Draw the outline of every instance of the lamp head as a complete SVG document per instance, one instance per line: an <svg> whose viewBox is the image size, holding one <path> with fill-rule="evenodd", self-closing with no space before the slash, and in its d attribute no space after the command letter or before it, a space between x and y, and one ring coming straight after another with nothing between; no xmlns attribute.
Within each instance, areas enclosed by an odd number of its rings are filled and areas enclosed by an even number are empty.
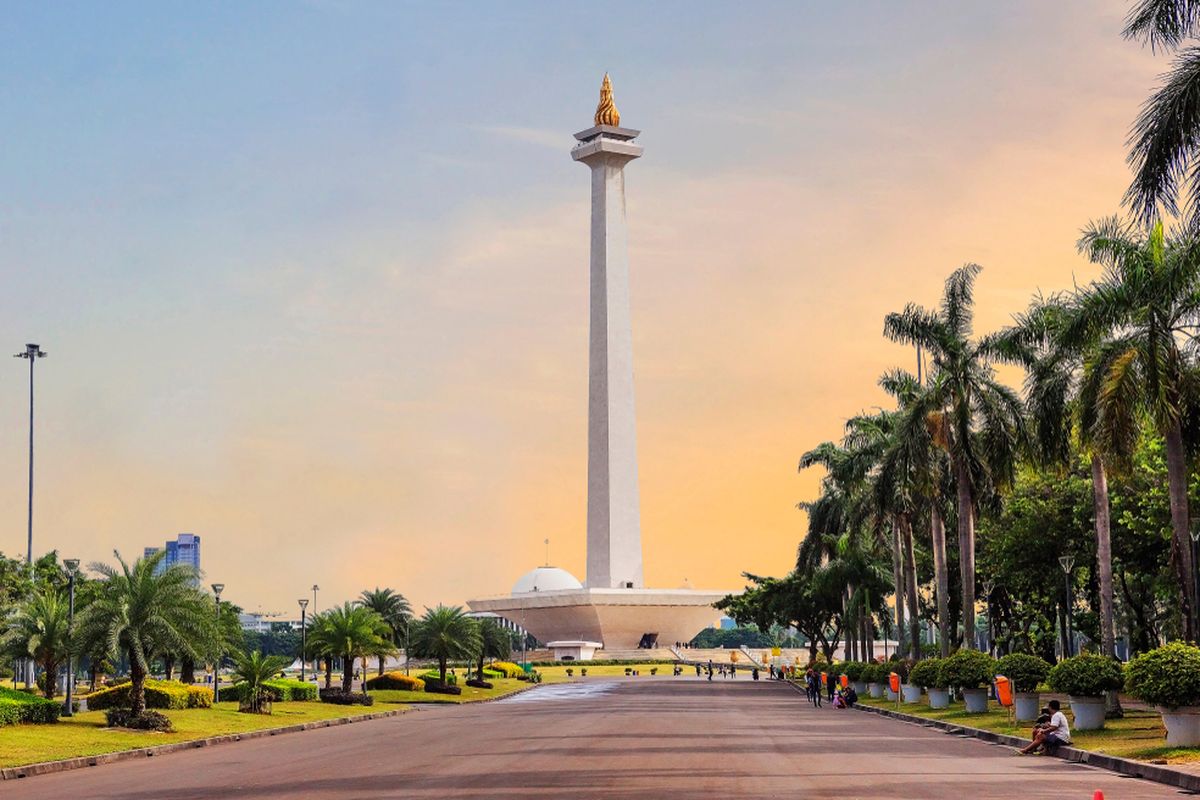
<svg viewBox="0 0 1200 800"><path fill-rule="evenodd" d="M306 609L309 602L308 598L302 598L298 601L302 612Z"/></svg>
<svg viewBox="0 0 1200 800"><path fill-rule="evenodd" d="M215 595L219 598L225 587L224 583L214 583L211 587Z"/></svg>
<svg viewBox="0 0 1200 800"><path fill-rule="evenodd" d="M1076 558L1072 555L1063 555L1065 556L1060 556L1058 560L1063 571L1069 574L1073 567Z"/></svg>
<svg viewBox="0 0 1200 800"><path fill-rule="evenodd" d="M319 590L320 587L316 584L315 583L312 587L312 589L314 592L318 590Z"/></svg>
<svg viewBox="0 0 1200 800"><path fill-rule="evenodd" d="M79 567L80 561L79 559L64 559L63 564L69 575L74 575L77 571Z"/></svg>

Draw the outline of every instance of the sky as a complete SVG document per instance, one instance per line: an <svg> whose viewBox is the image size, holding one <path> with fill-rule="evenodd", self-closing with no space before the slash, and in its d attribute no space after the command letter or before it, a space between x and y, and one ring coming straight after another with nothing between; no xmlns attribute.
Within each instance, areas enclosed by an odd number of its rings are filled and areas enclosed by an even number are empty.
<svg viewBox="0 0 1200 800"><path fill-rule="evenodd" d="M590 127L602 74L610 72L623 125L640 129L645 155L626 169L643 537L648 586L740 589L742 572L786 574L806 524L795 503L816 496L820 472L796 472L802 452L840 434L846 417L888 402L874 381L887 367L913 367L913 352L881 338L883 316L910 301L935 304L946 275L966 261L981 263L977 331L999 328L1032 297L1098 274L1074 249L1082 225L1117 211L1130 175L1124 161L1128 127L1168 61L1119 36L1126 2L799 2L415 3L412 2L13 3L0 20L0 341L14 353L37 341L50 355L38 363L35 551L110 562L186 531L201 535L205 575L248 610L297 616L296 600L320 584L319 608L386 585L422 606L506 593L522 572L548 560L583 578L585 559L589 175L569 158L573 132ZM28 372L15 360L0 372L0 551L24 554Z"/></svg>

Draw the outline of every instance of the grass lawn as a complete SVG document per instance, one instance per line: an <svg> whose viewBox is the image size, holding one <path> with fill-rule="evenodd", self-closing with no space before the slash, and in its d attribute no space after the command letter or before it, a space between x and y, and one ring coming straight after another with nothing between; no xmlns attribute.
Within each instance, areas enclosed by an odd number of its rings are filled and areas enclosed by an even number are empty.
<svg viewBox="0 0 1200 800"><path fill-rule="evenodd" d="M1105 728L1098 731L1071 731L1074 747L1137 760L1165 759L1169 763L1200 762L1200 748L1175 748L1166 746L1164 729L1159 714L1150 711L1126 709L1124 719L1106 720ZM1007 712L993 702L986 714L969 714L961 703L953 703L948 709L933 711L923 702L914 704L901 703L899 708L901 712L987 730L1028 737L1033 723L1023 722L1015 727L1008 722ZM884 699L860 698L860 704L896 709L896 703Z"/></svg>
<svg viewBox="0 0 1200 800"><path fill-rule="evenodd" d="M344 706L312 702L275 703L272 715L239 714L236 702L223 702L210 709L168 710L163 712L173 720L175 733L141 732L105 728L103 711L83 712L53 724L0 726L0 768L200 739L220 735L285 726L318 720L353 716L383 710L379 707Z"/></svg>
<svg viewBox="0 0 1200 800"><path fill-rule="evenodd" d="M437 703L456 704L483 700L505 696L529 687L530 683L513 679L494 679L490 681L493 685L492 689L480 689L463 685L464 678L460 673L458 677L463 690L461 695L444 695L419 691L397 690L368 690L375 699L375 709L390 709L399 704Z"/></svg>

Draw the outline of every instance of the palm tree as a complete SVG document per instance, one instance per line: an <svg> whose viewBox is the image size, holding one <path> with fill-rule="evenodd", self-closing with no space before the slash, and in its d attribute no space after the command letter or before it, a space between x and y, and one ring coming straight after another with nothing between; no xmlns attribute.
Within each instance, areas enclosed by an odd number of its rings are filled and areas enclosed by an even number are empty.
<svg viewBox="0 0 1200 800"><path fill-rule="evenodd" d="M357 603L376 612L387 624L390 630L390 642L397 647L403 639L402 633L412 616L411 606L405 597L389 588L381 589L377 587L373 590L363 590ZM386 654L379 654L378 659L378 674L382 676L385 666Z"/></svg>
<svg viewBox="0 0 1200 800"><path fill-rule="evenodd" d="M67 660L72 647L70 633L68 629L69 618L68 599L52 587L45 586L35 589L31 595L14 610L7 623L7 628L0 642L0 649L12 658L30 658L42 669L44 676L43 692L47 698L54 698L58 668Z"/></svg>
<svg viewBox="0 0 1200 800"><path fill-rule="evenodd" d="M1134 178L1126 194L1126 200L1140 221L1149 223L1158 218L1160 208L1171 215L1179 212L1179 196L1185 192L1194 212L1200 208L1200 181L1196 180L1200 142L1200 49L1190 47L1175 58L1165 81L1144 104L1132 131L1129 161L1134 171ZM1175 50L1200 29L1200 5L1192 0L1140 0L1129 14L1124 34L1128 38L1141 39L1155 49Z"/></svg>
<svg viewBox="0 0 1200 800"><path fill-rule="evenodd" d="M975 524L980 500L992 489L1011 483L1016 456L1025 438L1023 407L1018 395L996 379L985 343L972 339L974 281L982 268L968 263L952 273L947 280L940 309L929 310L911 303L901 312L888 314L884 324L884 336L894 341L921 346L932 358L934 373L927 391L942 411L941 429L934 438L949 454L956 488L963 627L963 646L976 647L974 616L975 594Z"/></svg>
<svg viewBox="0 0 1200 800"><path fill-rule="evenodd" d="M478 626L480 641L478 652L478 664L477 679L483 681L484 660L488 658L507 660L511 654L511 638L506 630L499 625L494 619L484 618L478 621Z"/></svg>
<svg viewBox="0 0 1200 800"><path fill-rule="evenodd" d="M238 650L231 654L234 665L232 675L236 682L245 685L241 703L248 712L259 713L267 694L263 684L275 676L290 663L292 659L279 655L264 656L258 649L248 654Z"/></svg>
<svg viewBox="0 0 1200 800"><path fill-rule="evenodd" d="M114 551L119 568L101 563L93 563L90 569L102 577L103 585L90 605L81 615L80 624L84 636L104 641L110 654L124 652L129 659L131 682L131 710L136 716L145 710L144 688L152 653L168 650L196 658L202 657L197 645L206 641L212 618L211 599L195 586L195 570L181 565L175 565L159 570L166 551L161 551L129 565Z"/></svg>
<svg viewBox="0 0 1200 800"><path fill-rule="evenodd" d="M471 659L480 648L480 633L477 623L466 615L460 606L445 606L439 604L436 608L428 609L411 632L413 652L420 657L436 658L439 664L440 680L445 684L448 660Z"/></svg>
<svg viewBox="0 0 1200 800"><path fill-rule="evenodd" d="M1105 269L1101 278L1076 292L1059 336L1065 347L1091 352L1080 394L1082 424L1088 436L1102 445L1104 452L1123 463L1130 459L1143 418L1148 419L1165 441L1172 531L1172 556L1179 584L1185 638L1193 642L1200 633L1196 616L1198 607L1189 533L1188 474L1183 422L1197 399L1197 378L1193 355L1200 318L1200 244L1191 234L1168 238L1161 223L1155 223L1147 233L1114 217L1089 224L1079 242L1079 250Z"/></svg>
<svg viewBox="0 0 1200 800"><path fill-rule="evenodd" d="M340 606L335 606L321 613L314 622L314 630L310 636L309 643L327 659L327 666L332 656L340 656L343 660L343 692L350 693L352 689L354 663L356 659L377 654L390 647L388 638L390 631L382 617L371 609L348 602Z"/></svg>

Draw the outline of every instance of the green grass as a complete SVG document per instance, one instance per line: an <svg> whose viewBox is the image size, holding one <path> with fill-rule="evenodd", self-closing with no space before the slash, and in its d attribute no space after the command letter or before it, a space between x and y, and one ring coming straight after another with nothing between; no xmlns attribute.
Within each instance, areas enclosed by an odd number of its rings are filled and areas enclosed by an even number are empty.
<svg viewBox="0 0 1200 800"><path fill-rule="evenodd" d="M1073 747L1136 760L1164 759L1169 763L1182 763L1200 761L1200 748L1173 748L1165 745L1165 731L1159 714L1151 711L1127 708L1123 719L1106 720L1104 729L1096 731L1071 731ZM900 703L899 710L904 713L1028 738L1033 723L1024 722L1013 725L1009 723L1007 712L993 702L989 704L989 712L982 714L969 714L961 703L953 703L948 709L932 711L924 701L920 703ZM883 699L860 698L860 704L896 710L896 702Z"/></svg>
<svg viewBox="0 0 1200 800"><path fill-rule="evenodd" d="M239 714L235 702L223 702L210 709L165 710L177 730L172 733L142 732L106 728L103 711L82 712L53 724L7 726L0 729L0 768L82 756L88 756L236 733L286 726L313 721L359 715L396 707L342 706L315 702L275 703L272 715Z"/></svg>
<svg viewBox="0 0 1200 800"><path fill-rule="evenodd" d="M370 690L369 692L375 699L376 708L389 708L399 704L436 703L447 704L458 704L490 699L507 695L529 687L530 683L512 679L495 679L490 681L493 685L492 690L464 686L465 678L459 674L459 684L463 690L461 695L445 695L420 691L398 690Z"/></svg>

